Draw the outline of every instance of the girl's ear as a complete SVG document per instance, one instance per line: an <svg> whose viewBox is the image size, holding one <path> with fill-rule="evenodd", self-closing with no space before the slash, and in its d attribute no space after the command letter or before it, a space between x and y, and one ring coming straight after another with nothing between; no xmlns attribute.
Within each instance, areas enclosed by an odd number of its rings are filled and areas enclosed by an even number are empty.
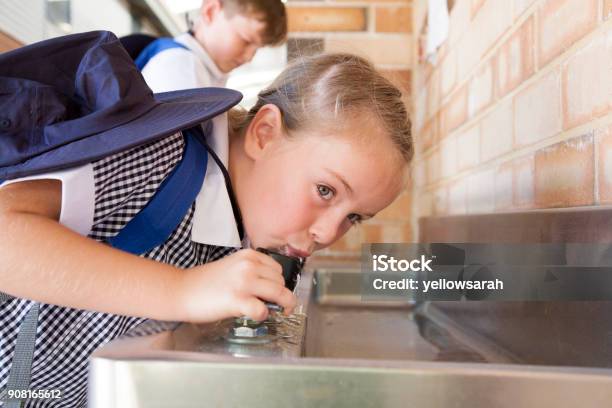
<svg viewBox="0 0 612 408"><path fill-rule="evenodd" d="M246 130L244 140L244 148L245 152L251 159L256 160L263 155L265 150L271 147L283 137L282 130L282 118L280 110L275 104L268 104L262 106L254 116Z"/></svg>

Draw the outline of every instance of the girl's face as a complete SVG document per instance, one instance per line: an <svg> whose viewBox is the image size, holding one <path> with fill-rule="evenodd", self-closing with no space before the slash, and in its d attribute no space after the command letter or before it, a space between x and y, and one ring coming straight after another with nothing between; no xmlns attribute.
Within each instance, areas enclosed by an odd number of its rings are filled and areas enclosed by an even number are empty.
<svg viewBox="0 0 612 408"><path fill-rule="evenodd" d="M403 184L404 166L398 158L392 142L377 129L373 127L366 135L357 125L354 135L348 130L342 135L313 132L304 132L289 138L275 127L272 108L270 123L256 123L257 117L252 122L242 140L244 149L243 165L238 166L241 170L235 185L246 231L254 247L281 248L291 255L307 257L316 250L329 246L349 230L353 225L370 218L390 204L400 192Z"/></svg>

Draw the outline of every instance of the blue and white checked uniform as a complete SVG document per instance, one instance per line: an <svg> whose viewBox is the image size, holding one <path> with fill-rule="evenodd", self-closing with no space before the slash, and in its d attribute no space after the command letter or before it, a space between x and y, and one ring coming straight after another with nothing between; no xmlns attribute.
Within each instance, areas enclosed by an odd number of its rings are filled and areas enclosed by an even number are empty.
<svg viewBox="0 0 612 408"><path fill-rule="evenodd" d="M80 310L41 303L40 308L35 351L32 367L30 390L61 390L61 398L53 400L28 400L25 407L84 407L86 403L88 357L95 349L135 328L147 319ZM92 163L95 192L93 224L88 235L92 239L103 241L115 235L147 204L161 183L181 159L184 147L184 140L181 132L171 136L106 158ZM208 245L193 241L192 232L195 203L172 234L165 242L142 256L184 268L188 268L221 258L235 251L234 247ZM34 302L28 300L15 298L0 304L0 388L4 389L8 378L19 325Z"/></svg>

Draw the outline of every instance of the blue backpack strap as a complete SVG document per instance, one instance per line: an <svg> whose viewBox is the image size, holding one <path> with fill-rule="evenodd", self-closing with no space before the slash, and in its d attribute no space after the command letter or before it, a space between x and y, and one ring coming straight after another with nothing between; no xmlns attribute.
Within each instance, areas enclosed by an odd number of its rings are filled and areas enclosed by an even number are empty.
<svg viewBox="0 0 612 408"><path fill-rule="evenodd" d="M208 159L208 151L203 130L199 125L183 132L185 139L185 147L182 159L161 184L151 200L117 235L107 242L114 247L138 255L145 253L164 242L181 222L200 191L205 176ZM15 353L9 374L6 390L26 390L30 387L31 369L35 347L39 309L39 303L35 303L22 321L16 340ZM4 401L4 406L8 408L20 408L22 399L8 399L5 394L0 396L0 401ZM10 295L0 292L0 303L12 299ZM209 134L212 129L212 121L207 121L205 134Z"/></svg>
<svg viewBox="0 0 612 408"><path fill-rule="evenodd" d="M115 236L109 239L107 243L114 247L136 255L143 254L165 242L183 219L199 193L205 176L208 159L205 137L201 127L197 126L183 132L186 144L182 159L161 184L153 197L145 207ZM208 134L212 129L212 122L208 121L205 133Z"/></svg>
<svg viewBox="0 0 612 408"><path fill-rule="evenodd" d="M157 54L165 50L174 48L178 48L189 49L184 45L177 42L171 38L164 38L166 37L157 39L144 48L143 50L135 60L136 65L140 71L144 68L151 58L153 58Z"/></svg>

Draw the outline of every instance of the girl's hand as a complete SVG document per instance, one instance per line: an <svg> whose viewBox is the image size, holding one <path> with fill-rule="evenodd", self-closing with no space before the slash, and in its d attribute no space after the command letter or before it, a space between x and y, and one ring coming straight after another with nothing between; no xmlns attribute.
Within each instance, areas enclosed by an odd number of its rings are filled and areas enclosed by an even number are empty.
<svg viewBox="0 0 612 408"><path fill-rule="evenodd" d="M290 290L285 288L281 265L269 256L251 249L243 249L220 260L186 270L179 286L178 300L181 315L185 316L183 320L193 322L210 322L230 317L247 316L255 320L264 320L268 314L268 310L263 300L278 304L283 307L286 314L290 314L296 304L296 298Z"/></svg>

